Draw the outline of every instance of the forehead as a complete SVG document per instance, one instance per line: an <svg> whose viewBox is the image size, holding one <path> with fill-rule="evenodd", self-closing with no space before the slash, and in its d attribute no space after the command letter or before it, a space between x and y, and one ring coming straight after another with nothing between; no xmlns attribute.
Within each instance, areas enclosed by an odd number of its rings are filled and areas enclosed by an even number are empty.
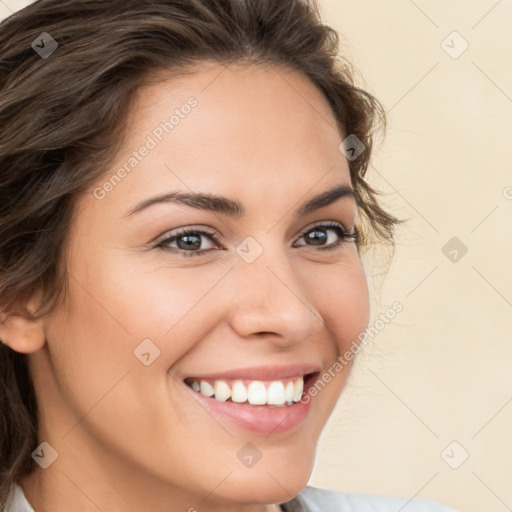
<svg viewBox="0 0 512 512"><path fill-rule="evenodd" d="M129 171L109 195L110 200L119 200L125 205L142 196L174 189L215 192L241 197L255 195L272 200L272 194L295 193L300 195L317 185L322 189L341 183L350 184L348 165L338 146L342 139L329 104L319 89L303 73L275 66L226 66L211 64L199 66L186 76L170 77L164 73L157 75L158 81L138 90L128 118L126 137L110 174L124 166ZM145 146L150 147L131 169L126 165L137 151Z"/></svg>
<svg viewBox="0 0 512 512"><path fill-rule="evenodd" d="M331 131L336 132L338 128L332 111L325 96L306 75L299 71L286 67L269 64L235 64L201 63L184 69L176 74L172 71L159 71L149 76L146 85L138 89L132 111L136 120L142 112L149 117L152 112L160 116L166 112L158 109L173 109L191 96L195 96L203 106L200 113L215 115L220 109L232 121L237 119L237 113L245 117L254 117L255 121L267 117L271 110L274 118L284 116L283 120L299 116L305 121L322 121Z"/></svg>

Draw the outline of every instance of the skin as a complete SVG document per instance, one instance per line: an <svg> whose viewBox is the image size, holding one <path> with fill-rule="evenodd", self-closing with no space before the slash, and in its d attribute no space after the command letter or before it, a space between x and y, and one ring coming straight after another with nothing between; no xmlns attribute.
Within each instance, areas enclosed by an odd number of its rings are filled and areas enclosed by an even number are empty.
<svg viewBox="0 0 512 512"><path fill-rule="evenodd" d="M303 231L328 221L353 229L358 209L353 198L344 198L301 217L294 216L298 206L319 193L340 184L351 184L347 160L337 147L343 139L329 105L319 90L299 72L265 66L223 66L202 64L193 74L141 88L130 112L126 139L114 165L95 186L101 186L172 112L194 95L199 104L147 157L100 201L89 191L78 199L67 255L69 294L53 315L36 321L29 316L37 301L37 295L21 310L2 318L0 335L14 350L28 354L40 410L40 442L48 442L58 453L58 459L47 469L38 468L19 482L37 512L84 510L177 512L191 510L214 512L280 510L276 504L288 501L306 486L312 469L317 441L346 381L348 370L344 368L312 401L307 420L288 432L266 435L250 432L225 419L211 416L194 398L183 382L184 376L246 367L312 362L327 370L369 323L369 304L367 283L356 245L327 230L330 245L340 240L339 248L324 251L302 238ZM173 190L215 193L242 202L247 212L239 218L172 203L158 204L129 217L125 214L142 200ZM203 236L200 247L210 250L201 256L185 257L175 241L171 249L150 248L152 243L188 226L219 232L219 243ZM162 351L150 366L144 366L132 352L147 337ZM264 249L254 262L247 264L234 250L249 235ZM237 458L238 451L250 441L263 453L257 465L247 469Z"/></svg>

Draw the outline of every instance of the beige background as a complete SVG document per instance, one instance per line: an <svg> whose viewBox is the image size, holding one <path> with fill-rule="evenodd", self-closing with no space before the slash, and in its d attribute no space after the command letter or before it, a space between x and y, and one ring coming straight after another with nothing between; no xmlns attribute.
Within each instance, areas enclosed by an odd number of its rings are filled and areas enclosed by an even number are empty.
<svg viewBox="0 0 512 512"><path fill-rule="evenodd" d="M512 180L510 157L512 129L512 0L385 0L319 0L326 21L342 33L343 53L356 64L365 80L361 84L377 96L389 113L389 134L376 153L370 181L386 193L385 200L392 212L410 221L400 228L397 253L373 307L374 319L398 300L405 309L374 338L359 360L352 378L324 432L311 484L344 491L436 498L463 512L503 512L512 509L512 443L510 435L512 420ZM0 18L30 2L0 0ZM454 236L469 249L464 256L456 247L441 250ZM467 42L467 50L459 55Z"/></svg>

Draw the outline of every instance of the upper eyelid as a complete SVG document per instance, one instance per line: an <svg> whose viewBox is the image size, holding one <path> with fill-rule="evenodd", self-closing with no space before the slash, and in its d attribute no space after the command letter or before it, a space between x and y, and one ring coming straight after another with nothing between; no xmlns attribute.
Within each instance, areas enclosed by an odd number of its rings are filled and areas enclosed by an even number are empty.
<svg viewBox="0 0 512 512"><path fill-rule="evenodd" d="M345 224L339 221L329 220L326 220L322 221L318 221L313 223L309 225L301 231L300 232L300 236L302 236L309 231L314 228L318 226L325 226L330 227L328 226L332 224L341 227L347 234L351 232L351 230L345 226ZM334 226L329 226L332 227L336 227Z"/></svg>

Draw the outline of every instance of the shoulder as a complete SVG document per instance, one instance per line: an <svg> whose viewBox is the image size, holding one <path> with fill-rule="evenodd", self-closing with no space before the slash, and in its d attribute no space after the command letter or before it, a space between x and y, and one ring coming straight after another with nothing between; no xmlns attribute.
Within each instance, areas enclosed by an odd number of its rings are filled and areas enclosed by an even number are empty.
<svg viewBox="0 0 512 512"><path fill-rule="evenodd" d="M22 489L20 485L16 483L12 489L8 499L4 507L0 509L0 512L34 512L33 508L31 507L29 503L26 499Z"/></svg>
<svg viewBox="0 0 512 512"><path fill-rule="evenodd" d="M419 498L413 498L381 496L366 494L354 494L335 491L307 486L297 497L286 505L285 510L291 512L395 512L399 510L402 512L457 512L453 509L440 503L430 500Z"/></svg>

